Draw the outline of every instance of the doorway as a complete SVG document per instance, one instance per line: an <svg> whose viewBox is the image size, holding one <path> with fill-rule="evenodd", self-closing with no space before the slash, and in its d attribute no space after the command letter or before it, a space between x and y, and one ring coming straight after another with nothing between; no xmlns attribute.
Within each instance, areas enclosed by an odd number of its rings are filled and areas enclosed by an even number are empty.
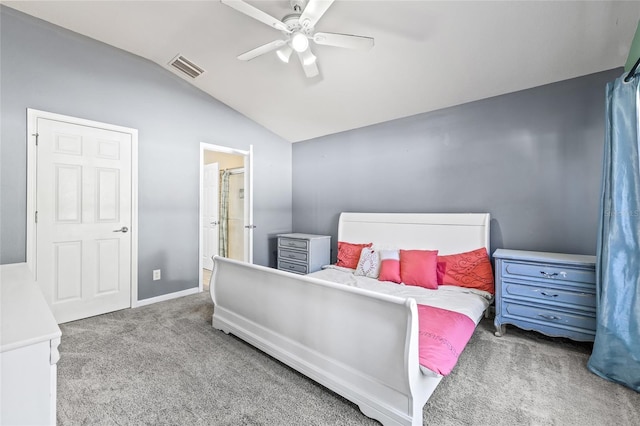
<svg viewBox="0 0 640 426"><path fill-rule="evenodd" d="M200 168L201 172L200 187L200 263L199 286L201 290L207 290L213 263L211 258L215 255L252 263L253 228L252 221L252 180L251 171L252 149L244 151L209 144L201 143Z"/></svg>

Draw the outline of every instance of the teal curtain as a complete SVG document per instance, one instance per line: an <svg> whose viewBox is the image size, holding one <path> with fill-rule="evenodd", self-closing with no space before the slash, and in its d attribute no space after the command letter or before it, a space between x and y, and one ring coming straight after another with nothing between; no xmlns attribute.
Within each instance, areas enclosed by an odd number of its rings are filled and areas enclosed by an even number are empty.
<svg viewBox="0 0 640 426"><path fill-rule="evenodd" d="M597 249L597 278L596 282L597 300L597 327L593 351L588 363L588 368L601 377L622 384L640 392L640 195L639 124L638 91L640 76L632 77L628 83L624 81L626 74L606 86L606 126L598 242Z"/></svg>
<svg viewBox="0 0 640 426"><path fill-rule="evenodd" d="M229 179L230 173L227 169L221 172L220 195L220 210L219 233L219 255L222 257L228 257L228 234L229 212Z"/></svg>

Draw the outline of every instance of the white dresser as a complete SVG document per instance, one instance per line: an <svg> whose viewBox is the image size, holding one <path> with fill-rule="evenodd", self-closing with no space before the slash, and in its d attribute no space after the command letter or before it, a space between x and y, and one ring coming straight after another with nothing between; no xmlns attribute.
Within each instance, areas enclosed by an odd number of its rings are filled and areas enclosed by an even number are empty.
<svg viewBox="0 0 640 426"><path fill-rule="evenodd" d="M277 267L278 269L300 274L306 274L320 270L322 266L330 264L330 236L298 233L278 234L278 256Z"/></svg>
<svg viewBox="0 0 640 426"><path fill-rule="evenodd" d="M53 425L56 421L56 400L58 349L61 336L61 332L50 310L26 265L22 264L0 265L0 383L0 425Z"/></svg>

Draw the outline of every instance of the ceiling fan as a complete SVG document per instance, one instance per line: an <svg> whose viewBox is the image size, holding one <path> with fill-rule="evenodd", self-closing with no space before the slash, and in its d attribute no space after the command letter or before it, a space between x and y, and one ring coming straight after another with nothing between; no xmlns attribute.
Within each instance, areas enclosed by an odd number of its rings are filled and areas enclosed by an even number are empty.
<svg viewBox="0 0 640 426"><path fill-rule="evenodd" d="M289 0L294 11L279 20L249 4L241 0L219 0L224 4L241 12L282 32L284 37L253 49L238 56L240 60L248 61L266 53L276 50L277 55L283 62L288 63L291 56L295 50L302 65L305 75L309 78L319 75L316 56L312 53L309 39L316 44L354 49L367 50L374 46L374 39L369 37L334 33L316 32L315 27L320 19L335 0L293 0Z"/></svg>

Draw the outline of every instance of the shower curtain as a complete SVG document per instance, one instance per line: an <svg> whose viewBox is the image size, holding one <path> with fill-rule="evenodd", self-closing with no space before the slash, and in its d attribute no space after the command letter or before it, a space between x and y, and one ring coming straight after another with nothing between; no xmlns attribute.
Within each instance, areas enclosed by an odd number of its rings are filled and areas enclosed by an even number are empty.
<svg viewBox="0 0 640 426"><path fill-rule="evenodd" d="M606 87L606 127L597 254L597 296L597 328L593 351L588 363L588 368L597 375L622 384L640 392L640 210L639 107L639 91L640 75L625 82L624 75Z"/></svg>
<svg viewBox="0 0 640 426"><path fill-rule="evenodd" d="M224 170L221 172L220 189L220 209L219 232L219 255L222 257L228 257L228 230L229 208L229 178L230 174L229 170Z"/></svg>

